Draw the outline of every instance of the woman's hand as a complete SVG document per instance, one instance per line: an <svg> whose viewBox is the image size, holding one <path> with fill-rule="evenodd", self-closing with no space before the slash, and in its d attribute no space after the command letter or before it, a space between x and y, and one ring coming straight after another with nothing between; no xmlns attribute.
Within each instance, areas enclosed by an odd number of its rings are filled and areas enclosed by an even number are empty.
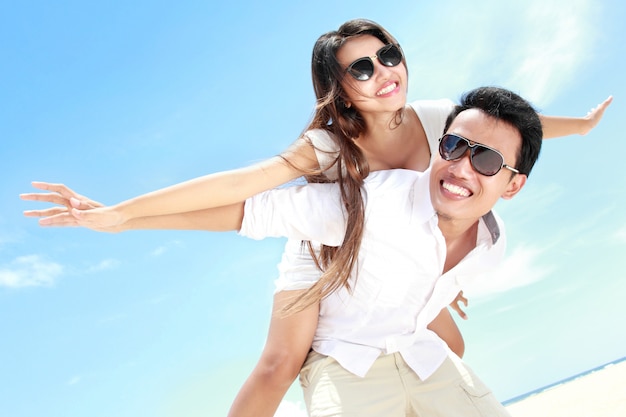
<svg viewBox="0 0 626 417"><path fill-rule="evenodd" d="M585 135L595 127L599 123L603 116L605 110L611 103L614 97L610 96L607 99L594 108L591 109L583 119L585 122L582 126L581 135Z"/></svg>
<svg viewBox="0 0 626 417"><path fill-rule="evenodd" d="M40 210L28 210L23 212L26 217L39 217L39 225L47 227L85 227L93 230L105 232L119 232L124 221L115 210L85 196L79 194L63 184L58 184L43 182L32 182L33 187L48 192L42 193L27 193L19 195L21 199L31 201L38 201L56 204L56 206Z"/></svg>
<svg viewBox="0 0 626 417"><path fill-rule="evenodd" d="M451 308L457 312L457 313L461 318L465 320L467 319L467 315L460 306L459 303L462 303L466 308L468 305L468 300L463 295L463 291L462 292L461 290L455 299L450 305Z"/></svg>
<svg viewBox="0 0 626 417"><path fill-rule="evenodd" d="M543 138L547 139L572 135L585 135L595 128L603 117L605 111L612 101L614 97L610 96L597 106L591 109L586 116L578 117L551 116L539 114L541 120L543 131Z"/></svg>

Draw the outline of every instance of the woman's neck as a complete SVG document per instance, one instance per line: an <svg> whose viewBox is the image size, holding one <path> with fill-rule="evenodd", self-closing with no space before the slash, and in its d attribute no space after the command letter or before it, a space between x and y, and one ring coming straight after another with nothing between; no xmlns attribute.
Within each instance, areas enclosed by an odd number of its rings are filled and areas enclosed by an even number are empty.
<svg viewBox="0 0 626 417"><path fill-rule="evenodd" d="M428 167L430 159L430 150L425 132L418 117L410 107L406 106L399 115L398 112L373 115L365 118L367 128L366 132L356 139L356 143L364 153L372 171L385 169L400 168L423 171Z"/></svg>
<svg viewBox="0 0 626 417"><path fill-rule="evenodd" d="M406 130L407 124L407 108L406 107L400 111L381 113L365 114L363 117L365 121L366 131L356 139L358 140L370 142L371 141L379 141L383 142L391 138L403 135L403 131Z"/></svg>

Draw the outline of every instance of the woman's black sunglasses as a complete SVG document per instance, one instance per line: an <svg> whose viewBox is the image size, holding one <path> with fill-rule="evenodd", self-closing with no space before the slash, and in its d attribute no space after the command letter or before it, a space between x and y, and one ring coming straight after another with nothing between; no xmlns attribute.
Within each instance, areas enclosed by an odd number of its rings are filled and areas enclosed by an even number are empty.
<svg viewBox="0 0 626 417"><path fill-rule="evenodd" d="M402 60L403 55L399 45L393 44L388 44L379 49L374 56L360 58L351 63L346 70L354 78L359 81L365 81L369 79L373 76L375 67L374 64L373 59L378 59L380 63L388 67L393 67L398 65Z"/></svg>
<svg viewBox="0 0 626 417"><path fill-rule="evenodd" d="M467 139L461 136L454 134L444 134L440 140L439 148L439 152L442 158L447 161L452 161L461 159L470 148L470 162L475 171L486 176L492 176L496 174L503 168L509 169L519 175L520 171L504 163L504 159L501 153L495 149L479 143L472 143Z"/></svg>

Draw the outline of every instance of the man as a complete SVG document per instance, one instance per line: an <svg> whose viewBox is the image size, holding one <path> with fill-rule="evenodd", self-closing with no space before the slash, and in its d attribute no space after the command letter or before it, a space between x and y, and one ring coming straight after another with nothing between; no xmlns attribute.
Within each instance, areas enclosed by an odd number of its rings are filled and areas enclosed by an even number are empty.
<svg viewBox="0 0 626 417"><path fill-rule="evenodd" d="M425 174L403 170L380 171L370 174L364 186L366 201L366 223L357 268L351 280L351 290L344 287L320 300L319 321L311 352L300 375L310 415L409 416L488 416L509 414L460 359L449 353L442 341L426 327L439 312L452 301L468 282L481 278L503 258L505 241L501 222L491 210L499 198L510 199L521 190L539 154L542 132L539 118L531 106L519 96L500 88L481 88L467 93L449 119L440 147L440 156ZM345 216L336 186L332 184L310 184L305 186L269 191L247 200L243 217L234 219L235 229L241 223L240 234L254 238L278 236L318 241L331 246L340 246L345 228Z"/></svg>

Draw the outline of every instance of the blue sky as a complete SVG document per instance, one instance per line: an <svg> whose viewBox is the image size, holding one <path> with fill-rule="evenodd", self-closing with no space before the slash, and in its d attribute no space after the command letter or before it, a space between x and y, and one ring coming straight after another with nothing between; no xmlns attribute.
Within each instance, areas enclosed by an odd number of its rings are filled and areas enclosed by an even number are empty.
<svg viewBox="0 0 626 417"><path fill-rule="evenodd" d="M522 194L498 207L509 232L509 255L493 288L477 290L470 299L469 321L461 323L467 346L467 361L503 401L626 355L626 334L614 325L626 289L623 259L626 247L626 178L621 169L626 149L621 123L626 109L624 2L587 0L503 2L494 1L341 1L244 3L126 1L128 2L31 1L4 5L0 18L0 97L0 154L3 168L0 201L0 416L126 416L223 415L261 352L267 328L274 279L283 244L282 240L250 241L230 233L144 231L110 235L75 229L43 229L20 212L38 206L18 200L18 194L30 191L31 180L60 182L107 204L203 174L243 166L279 153L297 137L310 118L314 103L309 70L310 51L317 36L354 17L367 17L384 25L400 40L409 62L410 99L457 98L464 91L480 85L500 85L521 93L545 113L580 116L611 94L615 97L602 122L590 135L556 139L545 144L540 160ZM302 400L297 386L291 388L282 413Z"/></svg>

